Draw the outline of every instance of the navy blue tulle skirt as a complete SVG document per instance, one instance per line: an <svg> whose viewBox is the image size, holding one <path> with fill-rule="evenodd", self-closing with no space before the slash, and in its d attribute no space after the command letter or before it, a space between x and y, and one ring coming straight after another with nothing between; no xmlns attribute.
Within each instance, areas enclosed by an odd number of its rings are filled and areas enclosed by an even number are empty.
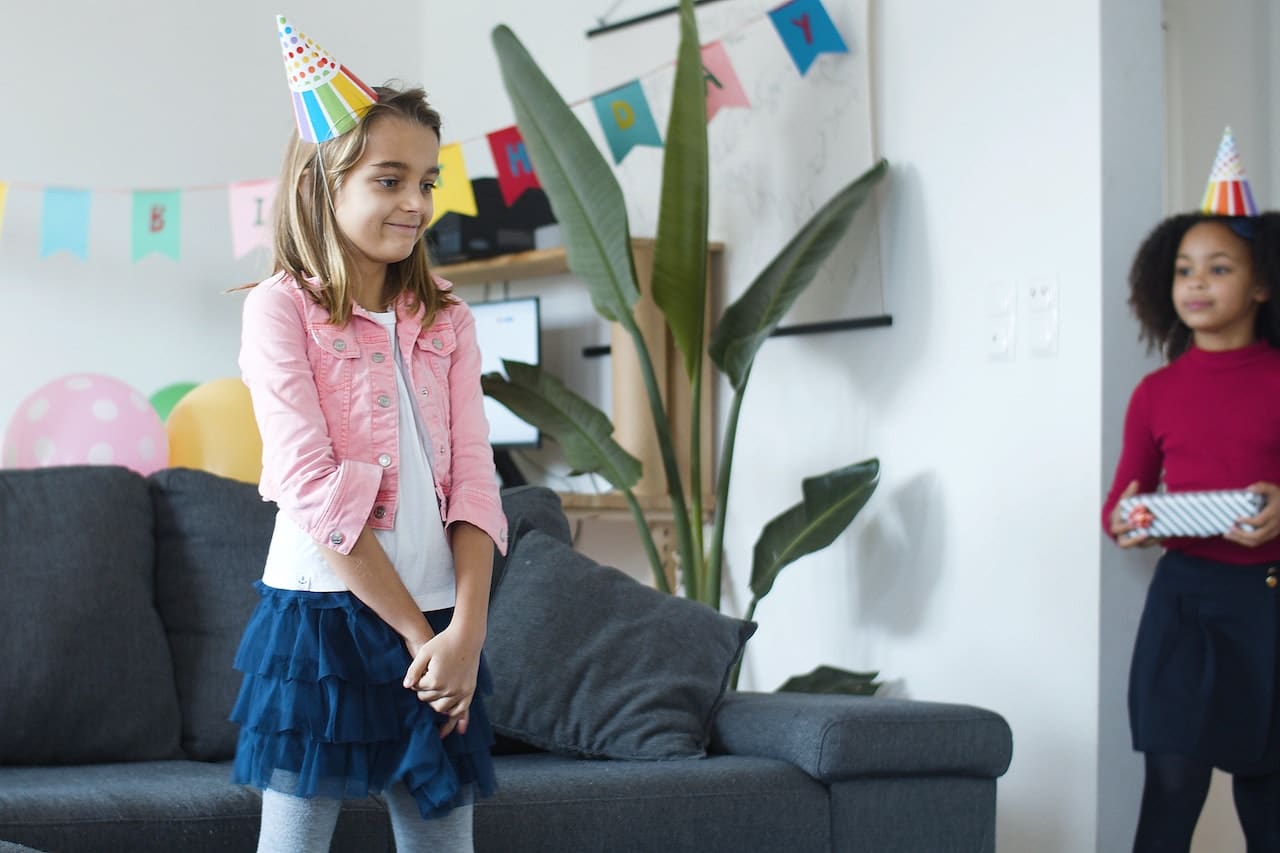
<svg viewBox="0 0 1280 853"><path fill-rule="evenodd" d="M313 592L276 589L257 582L261 600L247 626L234 663L244 678L231 718L241 726L233 772L234 782L305 797L360 798L379 793L394 783L403 782L427 819L470 801L469 789L483 798L497 789L489 750L494 739L482 696L492 693L491 677L482 657L467 732L440 739L439 727L446 719L401 684L411 660L398 634L350 592ZM428 621L437 633L448 626L453 610L427 612Z"/></svg>

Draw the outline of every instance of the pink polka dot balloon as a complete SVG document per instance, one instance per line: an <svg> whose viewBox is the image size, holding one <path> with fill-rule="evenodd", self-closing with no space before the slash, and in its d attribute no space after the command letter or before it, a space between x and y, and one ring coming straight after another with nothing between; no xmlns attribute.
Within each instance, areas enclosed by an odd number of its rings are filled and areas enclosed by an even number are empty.
<svg viewBox="0 0 1280 853"><path fill-rule="evenodd" d="M81 464L120 465L146 475L168 465L168 440L164 425L148 399L125 383L104 375L84 373L65 376L51 381L27 397L18 407L6 429L3 448L4 467L25 468Z"/></svg>

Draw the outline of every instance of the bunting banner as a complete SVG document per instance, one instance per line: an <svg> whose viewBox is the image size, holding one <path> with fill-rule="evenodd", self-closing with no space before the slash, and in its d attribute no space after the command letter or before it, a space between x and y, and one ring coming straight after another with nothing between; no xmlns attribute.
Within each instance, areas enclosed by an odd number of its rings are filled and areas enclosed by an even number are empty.
<svg viewBox="0 0 1280 853"><path fill-rule="evenodd" d="M593 98L593 104L615 162L620 164L633 147L641 145L663 148L663 141L639 79Z"/></svg>
<svg viewBox="0 0 1280 853"><path fill-rule="evenodd" d="M182 194L195 191L225 192L229 210L233 257L241 258L258 248L270 248L273 235L272 209L279 188L276 179L251 179L228 184L163 191L141 190L106 190L132 195L132 257L135 262L153 252L180 259ZM82 259L87 259L92 191L0 181L0 231L2 235L9 189L41 192L39 257L66 251ZM620 86L570 104L574 109L590 100L615 163L619 165L636 146L665 147L640 77ZM803 78L820 54L851 52L821 0L793 0L744 22L738 30L769 20ZM503 200L510 207L528 189L541 187L519 129L514 125L485 135L492 155ZM478 216L477 201L463 155L463 144L479 140L481 136L441 146L432 225L448 212ZM721 109L752 107L722 40L701 47L708 123ZM301 60L317 57L317 68L323 66L339 76L346 70L283 19L279 27L287 63L292 50L296 75L301 75ZM348 92L352 97L343 108L331 111L339 125L366 107L358 92ZM301 77L290 80L296 90L310 85L346 87L346 79L320 79L327 75L322 75L304 86ZM314 138L325 138L333 129L316 119ZM18 208L11 205L7 212L11 220ZM313 109L305 113L315 119Z"/></svg>
<svg viewBox="0 0 1280 853"><path fill-rule="evenodd" d="M273 208L279 182L273 178L236 183L230 186L228 192L228 200L232 240L233 257L240 258L257 248L271 249L273 229Z"/></svg>
<svg viewBox="0 0 1280 853"><path fill-rule="evenodd" d="M497 179L505 202L509 207L526 189L539 188L540 184L536 175L526 147L517 127L513 126L489 134L488 139L498 175Z"/></svg>
<svg viewBox="0 0 1280 853"><path fill-rule="evenodd" d="M440 170L433 193L434 210L431 225L447 212L454 212L473 217L478 215L478 209L471 181L466 169L461 143L455 143L441 147L439 154L439 164Z"/></svg>
<svg viewBox="0 0 1280 853"><path fill-rule="evenodd" d="M720 109L728 107L750 107L750 103L722 43L717 41L702 48L702 58L706 88L707 120L711 121Z"/></svg>
<svg viewBox="0 0 1280 853"><path fill-rule="evenodd" d="M794 0L768 13L770 18L802 76L806 73L820 53L849 53L848 49L825 8L819 0Z"/></svg>
<svg viewBox="0 0 1280 853"><path fill-rule="evenodd" d="M149 253L156 252L178 261L180 252L181 195L179 191L138 191L133 193L132 218L132 258L135 262Z"/></svg>
<svg viewBox="0 0 1280 853"><path fill-rule="evenodd" d="M43 193L40 257L46 257L60 251L65 250L82 259L87 258L89 216L91 196L89 191L54 188L47 188Z"/></svg>

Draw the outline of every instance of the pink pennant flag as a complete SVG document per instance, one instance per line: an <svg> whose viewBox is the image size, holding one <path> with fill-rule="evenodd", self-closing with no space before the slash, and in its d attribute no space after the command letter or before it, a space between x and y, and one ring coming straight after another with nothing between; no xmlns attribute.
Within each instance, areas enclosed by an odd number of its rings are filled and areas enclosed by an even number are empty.
<svg viewBox="0 0 1280 853"><path fill-rule="evenodd" d="M272 242L272 209L278 186L277 179L263 179L232 184L229 189L229 204L234 258L239 258L260 247L270 249Z"/></svg>
<svg viewBox="0 0 1280 853"><path fill-rule="evenodd" d="M750 103L722 43L717 41L703 47L702 52L706 90L707 119L709 123L721 108L730 107L750 108Z"/></svg>

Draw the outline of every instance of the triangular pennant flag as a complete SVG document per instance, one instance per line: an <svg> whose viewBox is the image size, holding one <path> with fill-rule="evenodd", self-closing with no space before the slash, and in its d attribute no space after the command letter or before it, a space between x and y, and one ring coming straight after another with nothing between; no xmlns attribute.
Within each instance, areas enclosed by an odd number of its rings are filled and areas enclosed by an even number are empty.
<svg viewBox="0 0 1280 853"><path fill-rule="evenodd" d="M276 22L300 136L306 142L324 142L353 128L360 117L377 99L377 94L305 34L299 31L282 15L276 15Z"/></svg>
<svg viewBox="0 0 1280 853"><path fill-rule="evenodd" d="M768 13L773 23L803 77L818 55L822 53L849 53L848 49L830 17L820 0L794 0Z"/></svg>
<svg viewBox="0 0 1280 853"><path fill-rule="evenodd" d="M1227 126L1221 139L1202 202L1201 209L1204 213L1228 216L1256 216L1258 212L1231 128Z"/></svg>
<svg viewBox="0 0 1280 853"><path fill-rule="evenodd" d="M87 258L90 192L81 190L46 188L43 195L40 256L45 257L64 249L83 259Z"/></svg>
<svg viewBox="0 0 1280 853"><path fill-rule="evenodd" d="M180 252L181 195L179 191L154 192L149 191L138 191L133 193L132 232L132 260L136 261L153 251L178 260Z"/></svg>
<svg viewBox="0 0 1280 853"><path fill-rule="evenodd" d="M454 143L440 148L439 161L440 170L433 193L434 210L431 224L435 223L444 213L453 212L470 216L478 216L478 209L471 181L466 169L461 143Z"/></svg>
<svg viewBox="0 0 1280 853"><path fill-rule="evenodd" d="M594 107L616 163L621 163L632 148L638 145L662 147L662 139L640 82L637 80L593 98Z"/></svg>
<svg viewBox="0 0 1280 853"><path fill-rule="evenodd" d="M703 47L701 52L706 88L707 119L709 123L721 108L730 107L750 107L750 103L722 43L717 41Z"/></svg>
<svg viewBox="0 0 1280 853"><path fill-rule="evenodd" d="M237 183L230 186L228 196L233 249L233 256L238 259L256 248L270 248L272 244L273 225L272 214L278 183L277 179L265 179Z"/></svg>
<svg viewBox="0 0 1280 853"><path fill-rule="evenodd" d="M0 182L0 236L3 232L3 225L8 186L6 182Z"/></svg>
<svg viewBox="0 0 1280 853"><path fill-rule="evenodd" d="M541 187L526 147L517 127L512 126L487 135L498 175L498 182L506 205L510 206L527 189Z"/></svg>

